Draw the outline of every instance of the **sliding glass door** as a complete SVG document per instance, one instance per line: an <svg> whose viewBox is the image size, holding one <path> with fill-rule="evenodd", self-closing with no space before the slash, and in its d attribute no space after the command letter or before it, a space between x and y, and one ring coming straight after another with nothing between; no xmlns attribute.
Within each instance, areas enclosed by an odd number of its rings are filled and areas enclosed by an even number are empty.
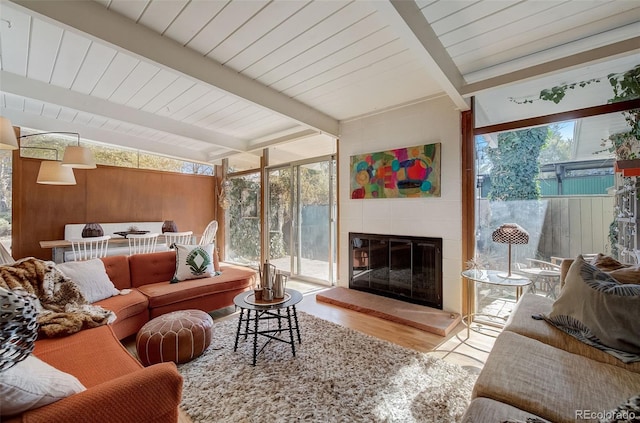
<svg viewBox="0 0 640 423"><path fill-rule="evenodd" d="M336 211L335 192L335 159L331 157L309 161L293 163L268 169L267 174L268 197L267 214L269 233L268 252L267 257L278 269L289 273L296 278L330 284L335 283L335 241L336 237L335 218Z"/></svg>

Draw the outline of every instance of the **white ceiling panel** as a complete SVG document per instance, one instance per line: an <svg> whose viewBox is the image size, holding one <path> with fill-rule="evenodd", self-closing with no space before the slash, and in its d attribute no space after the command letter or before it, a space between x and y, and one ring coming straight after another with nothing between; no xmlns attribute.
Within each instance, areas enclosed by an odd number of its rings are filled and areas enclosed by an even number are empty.
<svg viewBox="0 0 640 423"><path fill-rule="evenodd" d="M270 70L258 76L259 80L266 85L270 85L292 75L299 75L302 70L312 68L321 71L319 67L329 62L333 60L342 61L335 56L351 57L362 51L372 49L398 37L380 22L379 16L371 14L356 22L352 25L301 53L279 64Z"/></svg>
<svg viewBox="0 0 640 423"><path fill-rule="evenodd" d="M109 10L120 14L126 16L136 22L140 19L141 15L151 2L151 0L111 0L109 4Z"/></svg>
<svg viewBox="0 0 640 423"><path fill-rule="evenodd" d="M264 36L301 9L310 3L306 1L277 0L270 3L259 11L251 20L234 32L222 42L217 45L208 55L221 63L225 63L257 40Z"/></svg>
<svg viewBox="0 0 640 423"><path fill-rule="evenodd" d="M467 0L329 0L144 0L56 1L0 0L0 89L2 110L18 125L40 125L42 131L78 129L100 141L201 162L287 142L321 132L338 137L340 121L447 94L459 109L468 109L467 97L479 90L486 105L495 104L489 113L494 121L511 115L514 108L486 99L492 92L503 98L513 87L533 92L551 79L595 63L605 67L608 62L624 56L639 64L640 2L623 0ZM530 68L538 74L517 74Z"/></svg>
<svg viewBox="0 0 640 423"><path fill-rule="evenodd" d="M198 34L189 41L187 47L206 55L241 27L263 8L268 5L268 1L245 0L247 1L236 1L228 3Z"/></svg>
<svg viewBox="0 0 640 423"><path fill-rule="evenodd" d="M85 94L91 93L95 86L107 69L117 52L113 49L105 45L93 42L90 46L84 61L80 69L76 75L73 83L71 87L72 90Z"/></svg>
<svg viewBox="0 0 640 423"><path fill-rule="evenodd" d="M27 70L27 77L33 79L49 83L57 55L63 31L62 29L39 19L34 19L32 22L30 43L29 48L29 58Z"/></svg>
<svg viewBox="0 0 640 423"><path fill-rule="evenodd" d="M91 95L106 99L110 98L116 90L130 74L140 61L128 55L117 53L100 79L92 91Z"/></svg>
<svg viewBox="0 0 640 423"><path fill-rule="evenodd" d="M35 114L39 115L42 114L43 109L45 105L41 102L36 100L29 99L25 99L24 106L24 111L27 113Z"/></svg>
<svg viewBox="0 0 640 423"><path fill-rule="evenodd" d="M164 109L166 110L168 104L183 94L188 90L197 84L193 81L183 77L180 77L174 81L150 101L144 105L142 109L153 113L158 113L159 110Z"/></svg>
<svg viewBox="0 0 640 423"><path fill-rule="evenodd" d="M139 23L163 35L165 31L184 7L189 3L189 0L166 0L162 1L151 1L139 20Z"/></svg>
<svg viewBox="0 0 640 423"><path fill-rule="evenodd" d="M74 80L85 58L91 44L90 40L86 38L69 31L64 31L61 43L55 63L52 76L50 80L51 84L65 88L71 88Z"/></svg>
<svg viewBox="0 0 640 423"><path fill-rule="evenodd" d="M29 53L29 42L31 23L31 16L18 10L6 7L0 7L0 18L7 21L0 22L0 51L2 70L18 74L22 76L26 76Z"/></svg>
<svg viewBox="0 0 640 423"><path fill-rule="evenodd" d="M320 22L336 13L347 6L348 2L340 0L326 2L320 1L315 1L300 10L272 31L267 34L245 49L231 60L223 63L228 66L238 71L242 71L275 51L291 40L309 30Z"/></svg>
<svg viewBox="0 0 640 423"><path fill-rule="evenodd" d="M366 4L353 2L339 11L341 13L336 13L319 22L308 30L275 50L271 51L269 55L243 69L243 73L253 78L257 78L261 75L305 52L330 38L337 33L341 32L375 12L370 6L365 8Z"/></svg>
<svg viewBox="0 0 640 423"><path fill-rule="evenodd" d="M132 98L127 101L126 105L133 108L140 109L142 108L165 90L179 78L178 74L161 69L158 73L154 74L144 85L141 89L136 92Z"/></svg>
<svg viewBox="0 0 640 423"><path fill-rule="evenodd" d="M110 101L121 104L126 104L130 100L154 77L160 72L160 68L150 63L140 61L126 78L116 89L109 99Z"/></svg>
<svg viewBox="0 0 640 423"><path fill-rule="evenodd" d="M190 1L165 31L164 35L178 42L184 46L190 41L227 5L228 1Z"/></svg>

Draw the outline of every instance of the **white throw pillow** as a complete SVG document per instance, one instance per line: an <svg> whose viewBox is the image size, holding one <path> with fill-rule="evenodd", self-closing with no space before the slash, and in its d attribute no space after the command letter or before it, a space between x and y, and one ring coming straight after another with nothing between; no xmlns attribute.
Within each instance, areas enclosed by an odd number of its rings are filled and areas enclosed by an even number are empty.
<svg viewBox="0 0 640 423"><path fill-rule="evenodd" d="M170 283L192 279L208 277L215 275L213 255L214 244L200 245L187 245L175 244L176 254L176 271Z"/></svg>
<svg viewBox="0 0 640 423"><path fill-rule="evenodd" d="M0 381L0 415L5 416L17 414L52 403L76 393L82 392L87 389L74 377L53 367L34 356L30 356L1 374Z"/></svg>
<svg viewBox="0 0 640 423"><path fill-rule="evenodd" d="M93 303L120 294L120 291L116 289L114 285L110 280L108 276L103 262L99 259L92 259L92 260L61 263L56 266L61 272L75 283L86 299L89 303Z"/></svg>

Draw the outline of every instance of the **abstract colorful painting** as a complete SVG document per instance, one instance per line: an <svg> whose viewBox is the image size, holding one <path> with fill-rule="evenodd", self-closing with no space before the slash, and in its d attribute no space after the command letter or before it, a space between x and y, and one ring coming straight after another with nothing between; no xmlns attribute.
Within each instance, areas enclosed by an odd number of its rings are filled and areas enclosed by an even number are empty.
<svg viewBox="0 0 640 423"><path fill-rule="evenodd" d="M397 149L381 152L351 156L351 199L382 198L435 197L440 197L440 155L441 143L435 143L426 145Z"/></svg>

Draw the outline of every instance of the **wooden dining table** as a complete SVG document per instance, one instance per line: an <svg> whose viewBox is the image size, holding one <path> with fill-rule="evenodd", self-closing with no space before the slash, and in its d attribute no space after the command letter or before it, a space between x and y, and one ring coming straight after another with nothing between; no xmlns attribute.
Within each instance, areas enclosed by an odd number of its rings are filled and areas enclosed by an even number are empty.
<svg viewBox="0 0 640 423"><path fill-rule="evenodd" d="M68 240L44 240L39 242L41 248L46 249L52 249L52 260L56 263L61 263L65 261L64 256L65 252L71 250L71 242ZM129 240L122 236L112 236L108 243L108 248L128 246ZM157 242L159 244L164 244L166 243L164 235L159 235ZM192 242L195 244L197 240L197 235L192 235Z"/></svg>

